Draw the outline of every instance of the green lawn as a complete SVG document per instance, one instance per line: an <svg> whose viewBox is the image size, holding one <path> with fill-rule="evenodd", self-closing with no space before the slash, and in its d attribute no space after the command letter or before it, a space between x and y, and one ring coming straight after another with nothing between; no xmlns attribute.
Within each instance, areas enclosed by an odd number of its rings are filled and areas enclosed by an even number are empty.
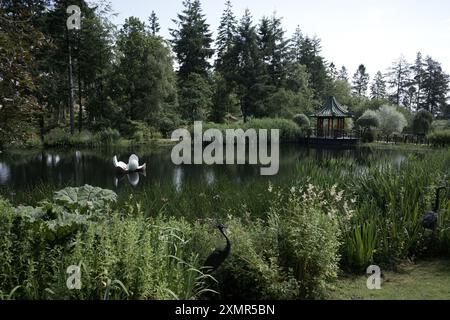
<svg viewBox="0 0 450 320"><path fill-rule="evenodd" d="M363 276L359 277L348 277L340 278L330 294L330 299L337 300L450 300L450 260L441 260L437 261L423 261L416 264L402 265L398 272L389 272L383 273L382 290L368 290L366 286L367 277Z"/></svg>

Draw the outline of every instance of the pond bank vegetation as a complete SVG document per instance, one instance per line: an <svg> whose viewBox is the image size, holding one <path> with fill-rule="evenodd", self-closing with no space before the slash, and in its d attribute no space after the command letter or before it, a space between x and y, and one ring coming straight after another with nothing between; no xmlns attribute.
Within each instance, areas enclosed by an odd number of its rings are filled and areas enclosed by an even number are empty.
<svg viewBox="0 0 450 320"><path fill-rule="evenodd" d="M325 298L342 271L363 275L368 265L377 264L385 270L395 270L402 261L434 257L444 258L450 255L450 204L447 193L439 207L439 229L432 234L421 226L422 216L432 208L436 186L449 185L450 151L436 151L424 157L412 155L398 167L386 163L360 168L350 161L338 160L317 164L312 161L301 165L291 185L261 184L261 190L241 190L248 195L238 199L229 189L217 193L216 198L207 193L197 201L199 189L177 195L156 188L141 201L130 199L118 202L114 192L91 187L68 188L56 193L32 207L14 207L6 200L0 201L0 278L0 297L18 299L181 299L218 298L273 299ZM208 275L202 272L202 263L215 247L223 247L223 239L215 232L210 219L218 219L225 225L232 244L231 255L215 273ZM71 265L81 265L83 284L81 291L69 291L66 286L66 268Z"/></svg>

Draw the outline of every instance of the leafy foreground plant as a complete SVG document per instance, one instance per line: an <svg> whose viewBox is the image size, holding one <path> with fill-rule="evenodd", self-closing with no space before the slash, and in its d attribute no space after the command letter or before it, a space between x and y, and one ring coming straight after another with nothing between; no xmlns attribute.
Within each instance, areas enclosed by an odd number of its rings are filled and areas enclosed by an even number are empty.
<svg viewBox="0 0 450 320"><path fill-rule="evenodd" d="M139 204L125 204L121 209L123 213L112 210L110 204L115 201L115 193L86 186L81 188L69 188L55 194L53 202L43 202L41 207L36 208L26 207L12 208L9 203L2 201L1 222L2 249L0 259L1 290L3 298L34 299L177 299L216 298L218 292L222 298L273 299L314 298L321 296L328 282L336 276L339 244L339 228L337 218L329 215L329 208L339 207L336 201L323 203L317 199L324 193L312 189L292 191L287 198L279 191L273 195L278 200L272 203L269 221L252 220L250 214L241 220L230 215L223 223L228 227L233 244L231 256L213 276L202 274L201 263L211 251L216 236L207 224L189 224L184 219L166 218L160 216L146 219ZM80 266L82 286L80 290L68 290L66 284L68 276L66 272L68 266ZM280 205L287 201L287 206ZM340 193L335 196L342 198Z"/></svg>
<svg viewBox="0 0 450 320"><path fill-rule="evenodd" d="M151 207L153 218L145 218L141 205L133 200L116 205L114 192L91 187L69 188L55 194L52 201L42 201L38 207L20 207L15 209L7 202L0 200L0 299L194 299L198 298L273 299L321 298L340 270L363 272L371 263L394 268L401 260L427 256L442 257L449 254L450 242L450 202L442 201L439 211L439 229L432 234L424 230L421 224L422 215L431 208L436 186L449 185L450 152L438 152L422 157L411 157L399 165L376 165L365 168L353 162L327 161L319 164L309 163L297 171L295 187L290 188L269 186L257 194L266 194L264 204L250 205L252 201L260 200L254 193L248 202L221 207L220 216L232 242L231 254L222 266L213 274L214 278L201 272L202 261L216 248L223 245L223 240L209 225L173 217L174 205L170 200L161 212L157 207ZM71 291L66 288L67 266L78 265L82 271L82 289ZM201 210L205 209L200 198L197 204ZM212 207L204 212L214 212Z"/></svg>
<svg viewBox="0 0 450 320"><path fill-rule="evenodd" d="M42 207L34 208L26 207L12 208L8 202L0 200L0 298L32 299L193 299L204 293L206 279L213 279L203 274L198 268L198 256L189 250L189 240L192 229L185 221L161 218L145 219L139 206L128 206L126 216L112 211L108 205L115 200L115 193L86 186L81 188L69 188L55 194L54 203L45 202ZM66 284L68 276L66 269L73 265L81 267L82 283L81 290L69 290Z"/></svg>

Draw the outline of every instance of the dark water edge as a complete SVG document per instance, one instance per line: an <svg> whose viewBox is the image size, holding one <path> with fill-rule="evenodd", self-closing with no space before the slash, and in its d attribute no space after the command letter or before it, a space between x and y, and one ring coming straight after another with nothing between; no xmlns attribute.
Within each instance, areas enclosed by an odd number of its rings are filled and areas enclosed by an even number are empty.
<svg viewBox="0 0 450 320"><path fill-rule="evenodd" d="M298 170L306 163L328 164L341 161L352 161L363 168L378 162L387 162L399 165L413 151L372 149L367 147L347 148L313 148L290 144L280 146L280 170L277 176L260 176L260 167L249 165L174 165L171 160L172 146L146 147L108 148L85 150L34 150L15 152L3 152L0 156L0 195L10 200L15 204L34 204L46 197L50 197L53 192L68 186L81 186L87 184L113 190L118 194L122 203L131 197L142 200L149 208L153 202L158 202L157 208L161 209L162 203L175 200L179 201L182 194L187 206L192 206L206 196L228 198L228 202L233 200L232 194L262 192L270 183L281 185L290 183ZM113 155L117 155L120 160L126 162L132 153L139 155L141 163L147 163L146 174L119 175L112 164Z"/></svg>

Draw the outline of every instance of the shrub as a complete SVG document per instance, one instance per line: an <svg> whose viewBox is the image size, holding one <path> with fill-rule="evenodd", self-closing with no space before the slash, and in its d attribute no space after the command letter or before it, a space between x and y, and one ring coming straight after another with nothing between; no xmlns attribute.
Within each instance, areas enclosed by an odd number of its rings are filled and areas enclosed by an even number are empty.
<svg viewBox="0 0 450 320"><path fill-rule="evenodd" d="M274 300L281 299L293 299L298 296L298 285L295 279L280 267L278 263L278 253L270 239L275 237L277 230L273 230L274 234L267 230L267 226L260 221L240 219L231 216L224 222L232 244L230 255L224 263L214 274L217 281L212 288L220 294L222 299L241 299L250 300L270 299ZM197 247L193 250L197 252L211 253L216 247L220 248L224 246L224 241L218 232L211 233L212 226L204 226L197 230ZM201 258L206 259L206 255Z"/></svg>
<svg viewBox="0 0 450 320"><path fill-rule="evenodd" d="M449 146L450 144L450 130L445 130L443 131L438 131L434 132L428 136L428 138L431 144L435 146L444 147Z"/></svg>
<svg viewBox="0 0 450 320"><path fill-rule="evenodd" d="M311 124L309 119L306 115L302 114L297 114L299 115L295 115L293 119L294 121L300 128L305 129L309 129Z"/></svg>
<svg viewBox="0 0 450 320"><path fill-rule="evenodd" d="M437 131L450 130L450 120L436 120L432 122L432 129L433 131Z"/></svg>
<svg viewBox="0 0 450 320"><path fill-rule="evenodd" d="M412 126L414 134L419 135L425 135L429 133L430 132L433 120L433 117L431 113L427 111L423 110L421 110L414 117Z"/></svg>
<svg viewBox="0 0 450 320"><path fill-rule="evenodd" d="M34 148L42 146L42 142L40 137L39 136L35 134L32 134L24 141L23 146L26 148Z"/></svg>
<svg viewBox="0 0 450 320"><path fill-rule="evenodd" d="M283 119L279 118L275 119L262 118L264 119L253 119L245 123L225 124L207 123L203 124L203 131L210 129L216 129L221 131L225 137L226 130L230 129L232 130L241 129L245 131L251 129L255 129L258 133L258 130L263 129L268 130L268 140L271 136L270 131L272 129L280 129L280 142L294 142L303 136L301 129L297 125L296 123L291 120ZM193 125L189 129L192 136L193 134Z"/></svg>
<svg viewBox="0 0 450 320"><path fill-rule="evenodd" d="M101 144L104 145L111 145L117 142L121 137L119 131L115 129L108 128L103 130L96 134L95 139L97 141Z"/></svg>
<svg viewBox="0 0 450 320"><path fill-rule="evenodd" d="M373 129L368 129L363 132L361 139L363 143L371 143L375 141L377 137L376 131Z"/></svg>
<svg viewBox="0 0 450 320"><path fill-rule="evenodd" d="M53 129L47 133L44 139L44 143L45 145L50 147L57 146L67 146L69 143L69 135L64 129L60 128L56 128L54 129Z"/></svg>
<svg viewBox="0 0 450 320"><path fill-rule="evenodd" d="M371 110L368 110L364 112L364 113L357 121L357 125L365 129L378 128L380 125L380 120L379 116L376 112Z"/></svg>
<svg viewBox="0 0 450 320"><path fill-rule="evenodd" d="M408 124L406 117L393 106L384 105L377 111L380 121L380 128L383 134L390 135L396 132L401 134L403 130Z"/></svg>
<svg viewBox="0 0 450 320"><path fill-rule="evenodd" d="M285 119L278 118L274 119L264 118L262 119L253 119L244 124L244 130L251 129L259 130L260 129L265 129L269 130L269 138L270 136L270 129L280 129L280 142L294 142L298 140L302 135L301 131L294 121Z"/></svg>
<svg viewBox="0 0 450 320"><path fill-rule="evenodd" d="M132 121L133 131L132 137L133 143L141 144L150 142L151 140L155 139L159 139L162 137L158 130L153 127L150 126L143 122L137 121Z"/></svg>
<svg viewBox="0 0 450 320"><path fill-rule="evenodd" d="M56 128L47 133L44 139L44 145L48 147L90 147L97 146L99 143L92 133L84 129L80 134L78 132L73 135L61 128Z"/></svg>
<svg viewBox="0 0 450 320"><path fill-rule="evenodd" d="M281 265L287 270L291 270L300 287L299 296L305 298L317 298L323 295L328 283L337 277L339 257L340 239L339 219L347 220L351 214L347 204L343 201L342 192L337 193L335 187L331 188L328 192L320 191L310 184L307 188L292 188L288 197L279 197L272 207L269 220L272 221L272 229L277 230L277 244Z"/></svg>
<svg viewBox="0 0 450 320"><path fill-rule="evenodd" d="M23 299L179 299L187 300L197 298L204 293L207 277L198 270L198 255L191 251L189 240L192 234L192 227L183 220L166 219L159 217L148 219L144 218L140 206L127 204L123 208L127 211L123 214L110 210L103 220L90 220L69 237L55 239L47 237L48 229L59 224L58 230L65 228L60 224L70 215L77 219L91 215L80 214L80 208L85 208L98 214L99 201L110 199L111 191L90 188L101 199L91 198L90 193L84 193L80 190L71 189L63 190L56 195L55 201L66 206L59 208L65 211L54 221L47 219L56 213L37 208L43 215L16 214L10 204L0 199L0 293L14 293L12 298ZM67 279L66 268L72 265L81 266L82 284L81 290L68 290L66 284Z"/></svg>

